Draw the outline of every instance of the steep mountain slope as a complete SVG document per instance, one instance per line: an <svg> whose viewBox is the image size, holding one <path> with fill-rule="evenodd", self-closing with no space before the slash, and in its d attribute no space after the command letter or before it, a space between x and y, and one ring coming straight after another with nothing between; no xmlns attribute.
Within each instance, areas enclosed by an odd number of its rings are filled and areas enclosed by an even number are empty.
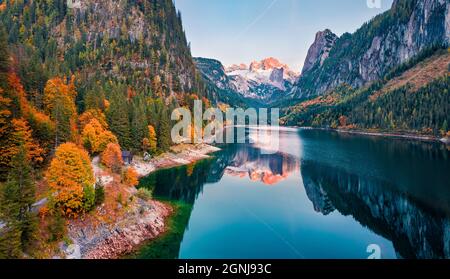
<svg viewBox="0 0 450 279"><path fill-rule="evenodd" d="M220 61L212 59L204 58L193 58L196 66L202 74L205 79L211 82L220 89L225 90L237 92L237 89L232 82L232 81L227 75L224 67Z"/></svg>
<svg viewBox="0 0 450 279"><path fill-rule="evenodd" d="M22 0L24 1L6 1L6 6L0 14L0 21L9 31L9 41L16 65L27 90L41 92L46 78L57 75L74 75L83 83L93 80L103 83L109 80L128 85L135 89L147 92L152 91L154 95L167 96L173 93L197 92L200 80L194 65L183 29L180 14L176 11L172 0L124 0L116 1L102 0L68 1L64 0L44 1Z"/></svg>
<svg viewBox="0 0 450 279"><path fill-rule="evenodd" d="M450 6L449 1L441 0L395 0L391 9L365 24L353 34L347 33L338 38L328 30L318 33L306 59L302 75L292 92L291 97L297 99L304 99L320 95L344 83L356 88L380 79L391 69L407 61L425 49L438 45L448 45L450 41Z"/></svg>
<svg viewBox="0 0 450 279"><path fill-rule="evenodd" d="M450 88L450 49L439 49L435 51L426 51L390 72L381 80L365 87L354 89L347 85L341 86L325 94L288 108L285 112L286 116L281 120L285 124L290 125L324 127L348 129L360 129L376 131L414 133L439 136L449 135L450 111L450 97L448 89Z"/></svg>
<svg viewBox="0 0 450 279"><path fill-rule="evenodd" d="M230 78L226 75L224 67L220 61L206 58L194 58L195 65L201 74L204 81L204 90L212 101L216 103L230 105L234 107L260 106L260 104L255 101L248 99L246 99L240 94Z"/></svg>
<svg viewBox="0 0 450 279"><path fill-rule="evenodd" d="M322 66L326 58L328 58L329 54L335 43L338 37L328 29L318 32L316 35L315 40L308 51L307 57L302 70L302 74L304 74L311 70L317 63Z"/></svg>

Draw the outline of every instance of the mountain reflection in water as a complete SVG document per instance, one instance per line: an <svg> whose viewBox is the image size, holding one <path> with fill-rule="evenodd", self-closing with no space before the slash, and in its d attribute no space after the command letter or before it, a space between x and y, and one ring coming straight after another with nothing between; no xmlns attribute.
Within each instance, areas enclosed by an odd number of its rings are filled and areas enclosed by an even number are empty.
<svg viewBox="0 0 450 279"><path fill-rule="evenodd" d="M383 243L384 255L389 258L450 258L450 205L449 150L434 144L340 135L332 132L310 130L287 130L280 133L280 152L273 154L263 154L259 146L248 144L227 144L211 158L192 165L159 171L142 180L141 186L152 188L156 197L179 201L194 205L180 248L179 257L187 258L366 258L363 246L376 240ZM250 239L264 239L265 243L252 246ZM270 227L270 233L257 225L262 222ZM267 190L251 186L276 185ZM308 239L329 243L327 248ZM298 199L296 205L290 202L294 196ZM292 219L292 212L298 212L296 219ZM223 241L232 240L227 246L223 246ZM260 245L266 248L260 252ZM335 226L344 223L349 225Z"/></svg>

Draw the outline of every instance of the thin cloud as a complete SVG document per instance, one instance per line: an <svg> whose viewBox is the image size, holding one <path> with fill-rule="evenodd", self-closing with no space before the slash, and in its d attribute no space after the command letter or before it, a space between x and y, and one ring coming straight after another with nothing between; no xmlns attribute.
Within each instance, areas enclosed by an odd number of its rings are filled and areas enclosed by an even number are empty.
<svg viewBox="0 0 450 279"><path fill-rule="evenodd" d="M235 39L237 40L241 38L246 33L257 23L265 16L278 1L279 0L273 0L262 12L261 14L260 14L248 25L237 35Z"/></svg>

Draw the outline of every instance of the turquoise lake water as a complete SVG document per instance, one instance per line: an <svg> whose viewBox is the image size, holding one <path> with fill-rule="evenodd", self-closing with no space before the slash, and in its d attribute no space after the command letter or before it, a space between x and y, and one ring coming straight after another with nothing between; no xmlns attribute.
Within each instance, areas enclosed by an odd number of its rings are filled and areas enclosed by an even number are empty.
<svg viewBox="0 0 450 279"><path fill-rule="evenodd" d="M176 246L174 258L190 259L364 259L379 252L379 256L384 259L409 258L450 258L450 151L442 144L341 134L330 131L295 129L284 129L280 132L278 153L264 154L266 141L256 144L228 144L220 146L222 150L214 154L213 158L191 165L156 172L141 181L141 186L153 189L155 197L190 205L186 224L182 224L184 233L172 246ZM138 257L146 258L145 247ZM255 130L249 130L247 136L251 138Z"/></svg>

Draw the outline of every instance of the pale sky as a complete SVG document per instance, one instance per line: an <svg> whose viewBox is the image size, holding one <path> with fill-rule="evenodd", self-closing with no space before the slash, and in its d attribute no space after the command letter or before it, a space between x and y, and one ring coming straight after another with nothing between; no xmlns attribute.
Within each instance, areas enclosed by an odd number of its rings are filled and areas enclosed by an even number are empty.
<svg viewBox="0 0 450 279"><path fill-rule="evenodd" d="M348 32L352 33L363 24L375 16L389 9L393 0L251 0L174 0L176 7L182 12L183 25L186 31L188 41L191 42L192 53L194 57L214 58L221 61L225 66L242 63L248 64L254 60L260 60L267 57L276 57L282 62L289 65L295 71L300 72L309 47L313 43L316 32L328 28L338 35ZM375 2L380 1L381 8L369 8L368 2Z"/></svg>

